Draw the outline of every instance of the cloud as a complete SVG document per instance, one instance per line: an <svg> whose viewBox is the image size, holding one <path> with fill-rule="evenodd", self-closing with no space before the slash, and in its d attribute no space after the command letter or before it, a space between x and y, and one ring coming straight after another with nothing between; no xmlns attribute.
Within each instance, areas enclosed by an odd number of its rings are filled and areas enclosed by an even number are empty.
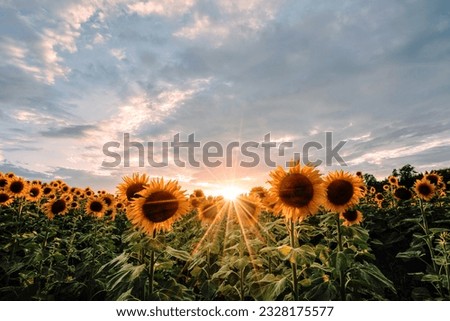
<svg viewBox="0 0 450 321"><path fill-rule="evenodd" d="M95 126L91 125L73 125L71 126L59 128L52 128L46 131L41 132L41 135L45 137L62 138L68 137L69 138L79 138L85 136L87 131L95 129Z"/></svg>

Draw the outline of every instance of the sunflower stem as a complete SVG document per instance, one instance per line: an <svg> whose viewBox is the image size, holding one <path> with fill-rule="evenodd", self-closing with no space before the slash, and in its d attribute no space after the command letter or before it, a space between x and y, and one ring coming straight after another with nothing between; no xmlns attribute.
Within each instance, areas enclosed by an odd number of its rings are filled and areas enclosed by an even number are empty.
<svg viewBox="0 0 450 321"><path fill-rule="evenodd" d="M423 202L423 200L419 198L419 203L423 224L423 229L425 233L425 239L428 249L430 253L430 257L434 274L439 275L440 275L439 271L437 269L435 259L435 255L433 246L432 241L432 235L429 229L428 222L426 217L426 213L425 208ZM440 295L443 296L443 286L441 280L439 283L439 288L437 289Z"/></svg>
<svg viewBox="0 0 450 321"><path fill-rule="evenodd" d="M241 267L239 272L240 284L240 300L243 301L244 299L244 271L245 267ZM244 236L242 231L241 230L240 244L239 248L241 263L244 255Z"/></svg>
<svg viewBox="0 0 450 321"><path fill-rule="evenodd" d="M299 301L298 290L298 286L297 267L297 263L291 261L292 274L293 282L293 296L295 301ZM291 217L290 222L290 227L289 231L290 239L290 244L293 250L296 246L295 237L295 223L293 219Z"/></svg>
<svg viewBox="0 0 450 321"><path fill-rule="evenodd" d="M150 263L149 282L149 298L152 299L153 293L154 272L154 268L156 260L155 259L155 252L152 248L150 255ZM156 230L153 230L153 239L157 238L156 237Z"/></svg>
<svg viewBox="0 0 450 321"><path fill-rule="evenodd" d="M346 300L345 279L345 271L341 268L339 271L340 294L341 301L345 301ZM342 236L340 218L339 213L337 213L336 216L337 231L338 243L338 247L339 253L344 251L343 250Z"/></svg>

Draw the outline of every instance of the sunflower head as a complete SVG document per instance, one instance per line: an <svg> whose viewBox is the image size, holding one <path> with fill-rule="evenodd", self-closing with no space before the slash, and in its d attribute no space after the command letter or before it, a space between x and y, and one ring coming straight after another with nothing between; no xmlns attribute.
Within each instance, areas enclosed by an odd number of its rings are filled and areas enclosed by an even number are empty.
<svg viewBox="0 0 450 321"><path fill-rule="evenodd" d="M115 207L115 204L116 200L114 196L114 195L104 192L106 193L100 194L99 194L100 196L103 200L109 209L111 209Z"/></svg>
<svg viewBox="0 0 450 321"><path fill-rule="evenodd" d="M198 207L198 217L202 224L209 224L213 223L220 211L220 205L219 203L214 201L215 200L208 201L210 200L206 200L201 203Z"/></svg>
<svg viewBox="0 0 450 321"><path fill-rule="evenodd" d="M375 194L375 198L374 196L375 201L380 202L382 202L384 199L384 197L382 193L379 193Z"/></svg>
<svg viewBox="0 0 450 321"><path fill-rule="evenodd" d="M389 184L394 186L398 186L399 182L398 183L398 178L394 176L392 176L392 175L388 177L388 180Z"/></svg>
<svg viewBox="0 0 450 321"><path fill-rule="evenodd" d="M390 185L385 184L384 186L383 184L383 190L388 191L390 190Z"/></svg>
<svg viewBox="0 0 450 321"><path fill-rule="evenodd" d="M405 200L403 201L410 200L412 197L412 193L409 189L404 186L400 186L396 188L394 192L394 197L398 199L399 200Z"/></svg>
<svg viewBox="0 0 450 321"><path fill-rule="evenodd" d="M2 189L6 187L8 183L8 178L6 176L0 175L0 189Z"/></svg>
<svg viewBox="0 0 450 321"><path fill-rule="evenodd" d="M67 203L64 199L58 198L54 197L56 198L50 200L43 206L43 210L46 215L49 219L53 219L55 215L63 215L67 213L69 209L69 207Z"/></svg>
<svg viewBox="0 0 450 321"><path fill-rule="evenodd" d="M5 188L9 194L10 193L12 197L19 197L26 196L28 193L28 189L29 185L28 184L23 178L16 176L13 177L8 179L8 183L6 187Z"/></svg>
<svg viewBox="0 0 450 321"><path fill-rule="evenodd" d="M33 202L39 201L42 198L43 194L42 186L40 183L36 182L32 182L29 187L28 191L28 195L26 197L27 200Z"/></svg>
<svg viewBox="0 0 450 321"><path fill-rule="evenodd" d="M0 189L0 206L5 206L5 207L10 205L13 201L14 200L12 196L5 191Z"/></svg>
<svg viewBox="0 0 450 321"><path fill-rule="evenodd" d="M369 191L371 194L375 194L376 192L376 188L372 186L371 186L369 190Z"/></svg>
<svg viewBox="0 0 450 321"><path fill-rule="evenodd" d="M314 167L298 165L291 167L287 173L283 168L279 167L270 173L271 180L269 182L271 186L269 193L270 200L275 204L273 210L275 214L281 214L288 219L297 220L301 220L310 215L316 214L325 197L325 191L321 177L318 171Z"/></svg>
<svg viewBox="0 0 450 321"><path fill-rule="evenodd" d="M257 187L253 187L250 191L250 195L254 195L258 197L262 200L268 196L268 192L267 189L261 186L255 186Z"/></svg>
<svg viewBox="0 0 450 321"><path fill-rule="evenodd" d="M357 171L356 173L356 177L357 176L361 178L363 178L363 173L361 171Z"/></svg>
<svg viewBox="0 0 450 321"><path fill-rule="evenodd" d="M85 210L88 215L94 216L98 218L102 218L104 216L107 209L107 205L106 204L102 198L97 196L92 196L88 198L85 206Z"/></svg>
<svg viewBox="0 0 450 321"><path fill-rule="evenodd" d="M363 215L362 214L359 210L351 209L347 209L347 210L340 214L340 218L344 220L343 225L345 226L349 226L361 223L363 219Z"/></svg>
<svg viewBox="0 0 450 321"><path fill-rule="evenodd" d="M151 235L155 232L160 231L165 231L169 230L174 222L188 211L189 207L189 203L183 191L176 181L168 181L166 184L162 178L151 180L147 187L142 190L137 197L133 197L129 211L127 211L127 216L133 225L140 227L147 233Z"/></svg>
<svg viewBox="0 0 450 321"><path fill-rule="evenodd" d="M148 185L149 177L145 174L139 175L138 173L134 173L131 177L126 176L122 178L123 182L117 186L118 194L122 200L130 202L136 198L140 197L139 193L145 189Z"/></svg>
<svg viewBox="0 0 450 321"><path fill-rule="evenodd" d="M415 184L414 185L414 190L416 194L419 198L424 200L427 201L431 200L435 194L435 192L436 188L434 184L430 183L430 181L425 177L420 180L416 180Z"/></svg>
<svg viewBox="0 0 450 321"><path fill-rule="evenodd" d="M200 205L200 204L204 202L206 198L204 193L201 189L197 189L193 191L193 192L189 197L189 201L191 206L194 208L198 208Z"/></svg>
<svg viewBox="0 0 450 321"><path fill-rule="evenodd" d="M425 175L425 179L429 181L430 183L435 185L436 187L441 181L442 183L443 179L441 175L432 172L432 173L427 174Z"/></svg>
<svg viewBox="0 0 450 321"><path fill-rule="evenodd" d="M341 213L358 203L363 194L361 188L364 184L361 178L341 170L340 171L330 172L325 179L326 197L325 203L324 205L327 210L335 212Z"/></svg>

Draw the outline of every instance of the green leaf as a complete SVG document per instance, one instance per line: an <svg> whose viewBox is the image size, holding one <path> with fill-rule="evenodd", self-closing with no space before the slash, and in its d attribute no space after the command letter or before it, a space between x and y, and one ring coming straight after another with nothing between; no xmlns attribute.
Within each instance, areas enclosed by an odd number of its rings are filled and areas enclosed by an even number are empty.
<svg viewBox="0 0 450 321"><path fill-rule="evenodd" d="M346 256L344 252L339 252L337 253L336 264L336 268L338 271L345 272L348 268L348 261Z"/></svg>
<svg viewBox="0 0 450 321"><path fill-rule="evenodd" d="M401 252L396 255L396 258L402 259L406 259L419 258L424 256L425 254L420 251L404 251L406 252Z"/></svg>
<svg viewBox="0 0 450 321"><path fill-rule="evenodd" d="M165 250L169 255L183 261L188 261L192 259L191 255L188 252L180 250L177 250L169 246L167 246Z"/></svg>

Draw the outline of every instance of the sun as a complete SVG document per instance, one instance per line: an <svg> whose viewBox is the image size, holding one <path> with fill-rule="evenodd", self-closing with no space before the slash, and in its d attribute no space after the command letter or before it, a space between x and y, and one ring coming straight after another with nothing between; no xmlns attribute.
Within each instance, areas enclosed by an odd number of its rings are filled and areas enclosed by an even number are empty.
<svg viewBox="0 0 450 321"><path fill-rule="evenodd" d="M231 201L235 200L239 195L246 193L247 192L243 189L239 187L232 185L228 185L230 186L226 186L221 189L218 190L218 194L224 197L224 199Z"/></svg>

